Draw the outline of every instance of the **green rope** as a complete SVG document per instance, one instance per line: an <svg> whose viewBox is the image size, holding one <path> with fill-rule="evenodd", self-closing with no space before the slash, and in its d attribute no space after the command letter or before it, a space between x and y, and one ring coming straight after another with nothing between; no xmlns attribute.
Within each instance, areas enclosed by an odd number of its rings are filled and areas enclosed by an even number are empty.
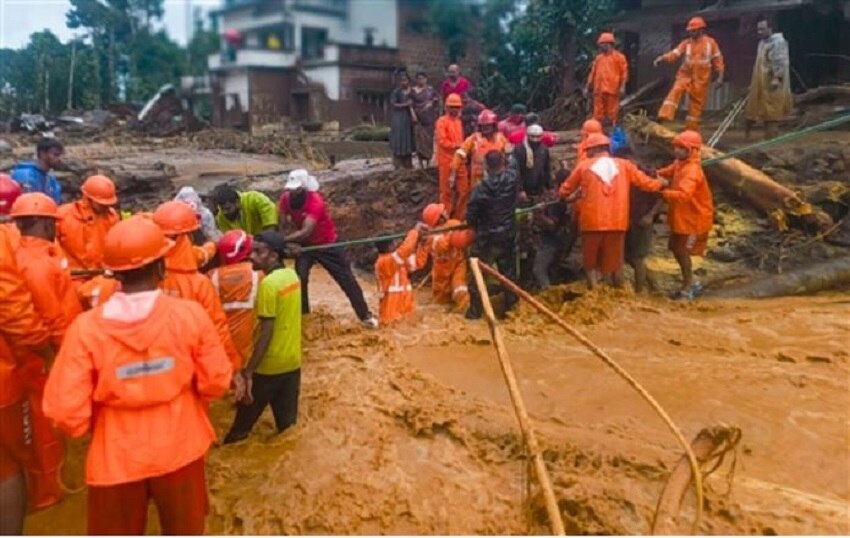
<svg viewBox="0 0 850 538"><path fill-rule="evenodd" d="M329 244L301 247L300 252L309 252L325 250L334 248L354 246L364 244L372 244L377 242L400 239L406 237L408 232L401 232L386 235L343 241ZM467 223L448 227L441 227L425 233L425 235L456 230L466 229L468 227Z"/></svg>
<svg viewBox="0 0 850 538"><path fill-rule="evenodd" d="M701 162L701 166L709 166L733 157L763 148L797 139L819 131L827 129L846 123L850 122L850 114L845 114L836 118L805 128L778 136L772 139L752 144L712 158L706 159ZM544 202L525 208L520 208L515 211L517 216L537 210L557 203L557 199L552 201Z"/></svg>
<svg viewBox="0 0 850 538"><path fill-rule="evenodd" d="M702 166L709 166L723 161L730 158L760 149L800 138L810 134L850 122L850 114L845 114L815 125L781 135L772 139L752 144L712 158L706 159L701 162ZM323 245L309 246L301 248L301 252L309 252L367 244L383 241L400 239L406 236L408 232L401 232L385 235L344 241ZM555 204L559 200L552 200L524 208L515 209L515 215L517 219L529 213ZM428 233L436 233L467 228L466 224L435 230Z"/></svg>

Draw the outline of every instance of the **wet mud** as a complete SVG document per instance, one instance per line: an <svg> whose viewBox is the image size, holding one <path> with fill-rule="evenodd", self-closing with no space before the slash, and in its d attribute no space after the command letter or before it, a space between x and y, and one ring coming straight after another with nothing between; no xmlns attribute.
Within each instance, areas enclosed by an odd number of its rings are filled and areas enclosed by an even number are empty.
<svg viewBox="0 0 850 538"><path fill-rule="evenodd" d="M301 410L297 426L276 436L270 414L263 417L248 441L212 450L207 463L210 498L209 532L219 534L519 534L548 532L543 499L529 474L527 458L485 324L446 314L422 293L415 321L373 333L359 328L339 289L319 270L312 286L317 310L306 319ZM703 427L722 424L738 426L744 433L731 477L729 460L706 480L706 513L700 532L712 534L847 534L850 491L848 344L850 329L847 296L680 304L631 296L625 292L605 292L566 301L560 313L605 349L654 394L690 439ZM503 323L507 345L552 478L568 533L647 534L657 498L681 453L662 423L623 381L557 328L524 307ZM28 533L84 533L85 494L79 494L28 519ZM213 406L212 415L217 431L224 433L234 412L224 400ZM675 530L686 534L693 516L693 495L687 495ZM542 297L551 305L577 290L559 289ZM78 449L66 471L69 483L80 469Z"/></svg>

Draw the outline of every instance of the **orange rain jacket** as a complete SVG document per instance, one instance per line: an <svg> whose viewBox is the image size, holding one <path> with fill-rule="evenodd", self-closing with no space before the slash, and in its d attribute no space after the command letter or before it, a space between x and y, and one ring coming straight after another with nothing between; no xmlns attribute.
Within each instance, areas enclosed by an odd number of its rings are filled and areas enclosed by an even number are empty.
<svg viewBox="0 0 850 538"><path fill-rule="evenodd" d="M693 151L687 159L674 161L671 165L658 170L658 174L671 180L670 188L662 191L661 195L669 205L667 218L672 232L676 234L689 235L694 234L698 235L710 232L713 226L714 209L711 191L701 165L700 151Z"/></svg>
<svg viewBox="0 0 850 538"><path fill-rule="evenodd" d="M65 252L68 259L70 269L94 269L101 268L103 264L103 253L104 241L106 234L112 226L119 222L120 217L116 211L110 208L107 214L101 215L95 214L90 205L84 198L75 202L61 205L59 209L60 220L57 221L57 238Z"/></svg>
<svg viewBox="0 0 850 538"><path fill-rule="evenodd" d="M36 310L50 330L52 339L57 347L61 344L66 329L77 315L81 313L82 309L67 267L68 263L61 249L57 244L37 237L23 236L20 241L20 246L16 254L18 266L27 284L33 299Z"/></svg>
<svg viewBox="0 0 850 538"><path fill-rule="evenodd" d="M496 131L491 138L485 137L479 132L474 133L467 138L456 152L451 165L451 169L456 171L458 199L451 216L462 221L465 217L468 200L471 191L484 176L486 169L484 158L486 154L493 150L504 152L506 147L509 143L501 132Z"/></svg>
<svg viewBox="0 0 850 538"><path fill-rule="evenodd" d="M14 222L15 221L11 221L6 223L0 224L0 228L4 228L4 232L9 241L13 251L17 250L20 244L21 235L19 230L17 226Z"/></svg>
<svg viewBox="0 0 850 538"><path fill-rule="evenodd" d="M607 117L612 123L616 123L619 109L620 90L626 83L628 79L628 65L625 55L613 49L610 53L601 53L596 56L587 83L592 87L593 97L593 117L600 121Z"/></svg>
<svg viewBox="0 0 850 538"><path fill-rule="evenodd" d="M242 262L214 269L210 274L210 279L217 292L226 315L231 336L236 349L240 353L243 364L251 356L253 349L253 342L256 317L254 310L259 284L263 277L262 271L253 270L251 262Z"/></svg>
<svg viewBox="0 0 850 538"><path fill-rule="evenodd" d="M135 321L125 321L105 318L105 308L111 301L79 316L71 326L47 381L44 397L44 412L72 437L80 437L91 431L92 435L86 464L86 481L89 485L106 486L131 482L172 472L202 457L215 439L215 433L207 416L206 403L222 395L230 383L232 368L209 317L197 303L160 294L146 317Z"/></svg>
<svg viewBox="0 0 850 538"><path fill-rule="evenodd" d="M440 195L439 202L443 204L447 213L451 214L453 207L452 190L449 185L449 179L455 154L464 141L462 119L445 114L438 119L435 126L436 159L438 170Z"/></svg>
<svg viewBox="0 0 850 538"><path fill-rule="evenodd" d="M695 41L689 38L684 39L677 47L662 56L664 62L671 63L682 58L681 64L676 74L674 84L661 106L658 114L661 119L672 120L678 108L680 100L686 92L690 98L688 114L686 120L686 128L697 130L704 103L709 91L712 70L722 74L725 68L722 54L716 41L710 36L704 34Z"/></svg>
<svg viewBox="0 0 850 538"><path fill-rule="evenodd" d="M593 94L605 93L619 96L621 87L626 84L628 77L628 63L625 56L617 50L613 50L609 53L599 53L594 60L591 70L588 77L587 84L591 86Z"/></svg>
<svg viewBox="0 0 850 538"><path fill-rule="evenodd" d="M459 308L468 307L469 294L468 294L465 251L451 246L449 238L451 231L429 235L417 251L417 270L425 267L430 256L432 263L431 276L433 297L438 304L446 304L452 302ZM452 227L462 224L459 220L451 219L444 224L445 227Z"/></svg>
<svg viewBox="0 0 850 538"><path fill-rule="evenodd" d="M3 225L0 229L0 407L5 407L19 402L24 397L24 388L20 378L21 354L28 349L37 348L49 342L50 332L34 308L32 296L25 281L18 268L10 234L10 227Z"/></svg>
<svg viewBox="0 0 850 538"><path fill-rule="evenodd" d="M412 313L415 309L415 303L413 291L409 278L408 273L416 269L416 251L419 238L419 231L415 229L409 232L400 246L393 252L379 255L375 264L375 271L380 301L379 308L379 321L383 325L396 321Z"/></svg>
<svg viewBox="0 0 850 538"><path fill-rule="evenodd" d="M165 277L161 283L160 288L168 295L194 300L203 306L213 323L234 369L241 368L242 357L235 347L229 330L227 317L222 307L218 294L209 278L198 272L197 263L194 250L188 235L184 234L177 237L175 246L167 255L165 259L166 271Z"/></svg>
<svg viewBox="0 0 850 538"><path fill-rule="evenodd" d="M591 231L627 231L629 223L629 203L630 185L634 185L643 190L653 192L661 190L662 184L659 180L651 178L643 173L630 161L603 154L580 162L560 188L559 193L562 199L581 187L579 228L582 232Z"/></svg>

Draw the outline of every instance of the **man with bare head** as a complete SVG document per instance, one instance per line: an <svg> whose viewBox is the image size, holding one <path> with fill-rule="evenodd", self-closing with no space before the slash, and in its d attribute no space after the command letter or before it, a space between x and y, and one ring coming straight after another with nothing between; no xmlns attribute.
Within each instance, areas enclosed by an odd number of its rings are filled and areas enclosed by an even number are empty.
<svg viewBox="0 0 850 538"><path fill-rule="evenodd" d="M460 74L462 72L458 64L450 64L446 70L446 78L442 83L441 90L444 101L450 94L455 93L459 95L463 98L471 88L470 82Z"/></svg>

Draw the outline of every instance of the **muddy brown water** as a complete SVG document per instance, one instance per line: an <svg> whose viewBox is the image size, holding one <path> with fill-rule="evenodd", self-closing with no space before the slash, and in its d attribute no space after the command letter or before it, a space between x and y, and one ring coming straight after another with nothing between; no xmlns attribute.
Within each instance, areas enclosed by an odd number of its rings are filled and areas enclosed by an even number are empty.
<svg viewBox="0 0 850 538"><path fill-rule="evenodd" d="M419 294L419 309L412 322L374 332L360 329L343 295L321 271L315 270L311 289L316 310L306 321L302 407L297 427L275 436L270 415L265 415L248 441L212 450L207 463L211 506L208 524L209 533L388 534L547 533L543 502L534 486L527 497L527 460L485 323L467 321L430 303L427 292ZM712 534L848 534L850 488L850 382L847 377L850 318L846 295L754 301L707 302L685 305L604 291L594 295L573 294L574 300L555 307L631 372L661 403L690 439L703 427L724 423L742 428L743 436L730 495L726 495L730 461L707 479L706 512L701 532ZM567 336L524 307L503 324L508 348L551 475L569 533L647 533L657 495L681 453L662 423L624 382ZM82 534L85 530L85 493L27 519L28 534ZM224 433L232 417L231 404L221 401L211 411L216 430ZM71 486L80 482L82 445L76 442L65 476ZM678 524L680 533L687 533L693 513L693 495L687 494ZM551 293L543 298L551 304L565 294ZM364 278L368 298L374 305L375 297ZM152 517L149 532L159 530Z"/></svg>

